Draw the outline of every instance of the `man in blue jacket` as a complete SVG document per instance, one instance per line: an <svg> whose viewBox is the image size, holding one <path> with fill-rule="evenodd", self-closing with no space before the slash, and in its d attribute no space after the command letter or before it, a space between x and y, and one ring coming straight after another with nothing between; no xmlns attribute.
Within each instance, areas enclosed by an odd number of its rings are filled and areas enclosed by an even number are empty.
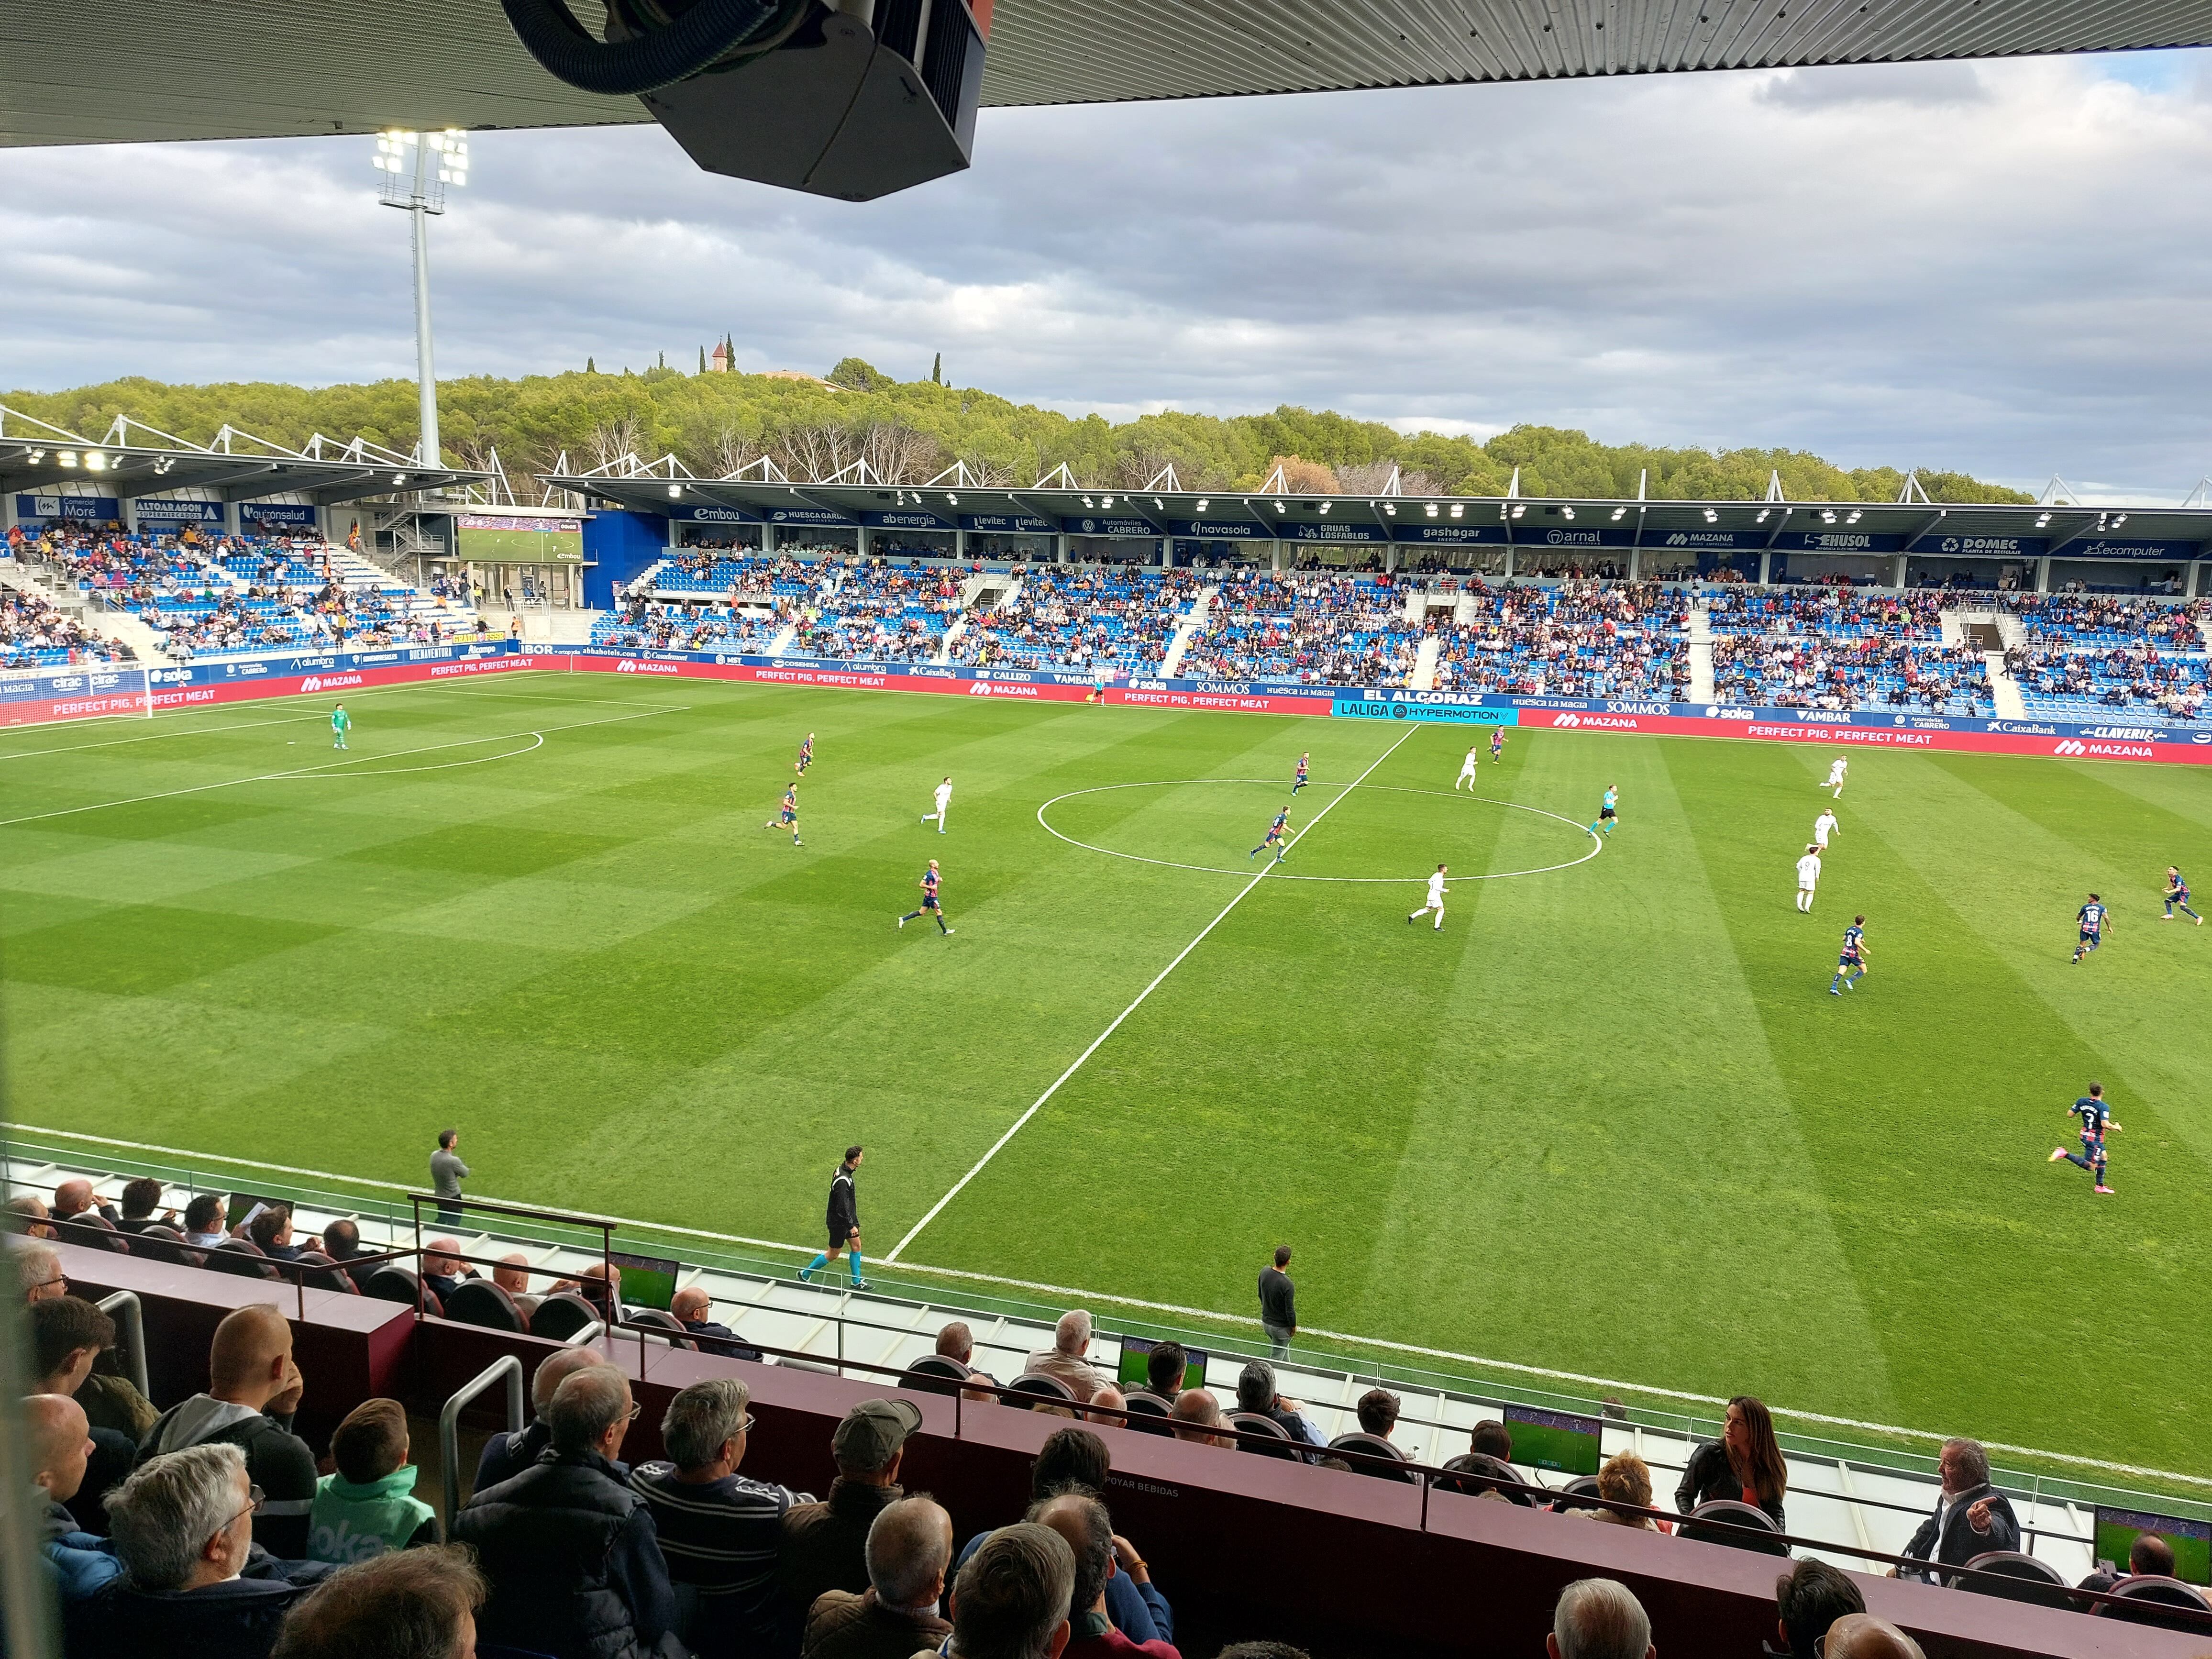
<svg viewBox="0 0 2212 1659"><path fill-rule="evenodd" d="M60 1395L40 1395L25 1401L26 1428L30 1442L36 1494L42 1500L46 1537L42 1553L56 1574L60 1595L66 1602L89 1595L122 1572L108 1541L82 1531L65 1506L82 1485L94 1447L86 1415L74 1400Z"/></svg>

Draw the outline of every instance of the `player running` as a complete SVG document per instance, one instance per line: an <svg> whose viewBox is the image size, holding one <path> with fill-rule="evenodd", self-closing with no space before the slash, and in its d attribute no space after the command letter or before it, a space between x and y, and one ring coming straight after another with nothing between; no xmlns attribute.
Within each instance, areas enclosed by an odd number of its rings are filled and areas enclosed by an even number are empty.
<svg viewBox="0 0 2212 1659"><path fill-rule="evenodd" d="M2078 911L2079 940L2070 959L2070 965L2077 965L2085 955L2100 948L2102 938L2110 927L2110 916L2099 895L2092 891L2087 901Z"/></svg>
<svg viewBox="0 0 2212 1659"><path fill-rule="evenodd" d="M1427 879L1427 896L1425 904L1407 917L1409 925L1419 920L1422 915L1434 912L1434 930L1440 931L1443 926L1446 889L1447 865L1440 863L1434 872Z"/></svg>
<svg viewBox="0 0 2212 1659"><path fill-rule="evenodd" d="M927 823L933 820L938 823L938 833L945 834L950 800L953 793L951 780L948 775L936 788L933 794L934 811L922 816L921 822Z"/></svg>
<svg viewBox="0 0 2212 1659"><path fill-rule="evenodd" d="M1463 763L1454 786L1455 793L1462 785L1467 785L1471 792L1474 785L1480 757L1480 745L1471 745L1464 757Z"/></svg>
<svg viewBox="0 0 2212 1659"><path fill-rule="evenodd" d="M1839 827L1839 821L1831 810L1825 808L1815 821L1813 830L1814 845L1824 854L1828 849L1831 835Z"/></svg>
<svg viewBox="0 0 2212 1659"><path fill-rule="evenodd" d="M2078 1115L2082 1120L2080 1138L2084 1151L2080 1154L2068 1152L2062 1146L2054 1149L2048 1162L2068 1161L2094 1175L2095 1194L2112 1196L2114 1191L2106 1182L2107 1159L2105 1140L2106 1131L2119 1132L2123 1127L2112 1120L2100 1084L2092 1083L2088 1095L2077 1100L2067 1109L2069 1115Z"/></svg>
<svg viewBox="0 0 2212 1659"><path fill-rule="evenodd" d="M352 723L342 702L335 708L331 716L331 724L334 738L334 750L346 750L349 746L347 739Z"/></svg>
<svg viewBox="0 0 2212 1659"><path fill-rule="evenodd" d="M2203 925L2203 917L2191 908L2188 902L2191 895L2188 884L2177 866L2169 866L2166 872L2167 886L2164 894L2165 909L2162 920L2172 920L2177 906L2199 926Z"/></svg>
<svg viewBox="0 0 2212 1659"><path fill-rule="evenodd" d="M1817 846L1808 844L1802 855L1796 862L1797 883L1796 908L1801 913L1811 914L1816 887L1821 872L1820 855Z"/></svg>
<svg viewBox="0 0 2212 1659"><path fill-rule="evenodd" d="M956 931L947 927L941 906L939 889L940 875L938 861L933 859L928 861L928 866L919 885L925 896L917 911L906 914L898 918L898 927L902 929L906 923L928 915L933 915L942 935L949 936Z"/></svg>
<svg viewBox="0 0 2212 1659"><path fill-rule="evenodd" d="M777 819L764 823L763 827L769 829L788 828L792 832L794 847L802 845L799 832L798 817L797 785L796 781L787 789L781 805Z"/></svg>
<svg viewBox="0 0 2212 1659"><path fill-rule="evenodd" d="M1279 865L1286 850L1287 822L1289 808L1287 803L1278 813L1266 834L1262 843L1248 852L1248 859L1271 847L1277 849L1273 862Z"/></svg>
<svg viewBox="0 0 2212 1659"><path fill-rule="evenodd" d="M1495 763L1502 763L1503 753L1505 742L1503 726L1493 726L1490 744L1492 760Z"/></svg>
<svg viewBox="0 0 2212 1659"><path fill-rule="evenodd" d="M1826 780L1820 787L1830 788L1832 793L1832 798L1839 799L1844 782L1849 763L1847 757L1839 756L1832 763Z"/></svg>
<svg viewBox="0 0 2212 1659"><path fill-rule="evenodd" d="M1598 819L1588 826L1591 833L1609 836L1617 821L1618 786L1609 784L1603 795Z"/></svg>
<svg viewBox="0 0 2212 1659"><path fill-rule="evenodd" d="M795 773L802 777L811 766L813 757L815 734L810 731L802 744L794 765Z"/></svg>
<svg viewBox="0 0 2212 1659"><path fill-rule="evenodd" d="M1863 977L1867 970L1868 952L1863 943L1865 916L1861 915L1855 917L1853 924L1845 929L1838 969L1830 986L1831 994L1841 995L1843 991L1852 988L1858 979Z"/></svg>
<svg viewBox="0 0 2212 1659"><path fill-rule="evenodd" d="M1297 763L1293 788L1293 796L1307 787L1310 781L1310 752L1302 753Z"/></svg>

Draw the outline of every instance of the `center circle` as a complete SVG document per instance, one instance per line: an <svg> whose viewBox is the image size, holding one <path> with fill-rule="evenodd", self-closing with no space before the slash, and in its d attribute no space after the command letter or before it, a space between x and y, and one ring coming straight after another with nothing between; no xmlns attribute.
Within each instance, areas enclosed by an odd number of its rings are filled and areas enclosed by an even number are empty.
<svg viewBox="0 0 2212 1659"><path fill-rule="evenodd" d="M1241 867L1232 861L1242 836L1259 844L1279 807L1291 806L1289 858L1297 860L1297 838L1318 822L1322 837L1340 819L1334 803L1355 793L1352 786L1316 782L1293 799L1290 784L1280 778L1202 778L1109 784L1066 792L1042 802L1036 813L1041 827L1063 842L1098 854L1163 868L1248 878L1266 868L1275 879L1358 884L1424 884L1433 863L1404 875L1309 874L1272 863L1273 850L1261 846ZM1597 857L1605 844L1581 822L1545 809L1461 791L1361 784L1357 795L1429 798L1425 803L1405 802L1411 817L1429 818L1429 827L1407 823L1405 836L1426 833L1431 851L1468 826L1449 827L1455 816L1469 806L1523 814L1561 825L1589 844L1576 856L1519 868L1454 875L1453 880L1488 880L1541 874L1571 867ZM1086 809L1113 815L1112 828L1150 818L1137 837L1152 842L1156 851L1144 854L1107 844L1107 830L1082 823ZM1227 852L1232 862L1212 862ZM1137 792L1179 792L1171 796Z"/></svg>

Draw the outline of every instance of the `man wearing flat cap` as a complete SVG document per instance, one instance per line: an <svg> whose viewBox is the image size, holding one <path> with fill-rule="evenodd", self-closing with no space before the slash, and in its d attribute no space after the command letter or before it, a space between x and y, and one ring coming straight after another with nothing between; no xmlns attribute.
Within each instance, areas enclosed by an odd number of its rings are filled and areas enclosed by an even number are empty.
<svg viewBox="0 0 2212 1659"><path fill-rule="evenodd" d="M904 1443L922 1422L919 1407L906 1400L869 1399L854 1404L833 1434L832 1451L837 1472L824 1502L793 1505L782 1517L779 1543L779 1575L786 1601L801 1619L820 1595L832 1589L861 1595L871 1587L865 1555L868 1532L878 1513L904 1495L898 1479Z"/></svg>

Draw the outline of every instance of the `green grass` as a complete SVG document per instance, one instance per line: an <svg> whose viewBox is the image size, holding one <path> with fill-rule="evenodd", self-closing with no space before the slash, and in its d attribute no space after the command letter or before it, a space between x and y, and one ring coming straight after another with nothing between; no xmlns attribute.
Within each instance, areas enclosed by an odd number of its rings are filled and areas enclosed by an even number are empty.
<svg viewBox="0 0 2212 1659"><path fill-rule="evenodd" d="M1288 1239L1310 1325L1470 1354L2209 1474L2194 1405L2212 1348L2202 1317L2210 935L2155 920L2165 864L2204 872L2212 779L2191 769L1871 752L1856 757L1816 916L1795 912L1791 866L1819 807L1826 750L1747 743L1516 732L1477 802L1449 793L1467 735L1449 729L544 675L362 696L343 775L244 781L330 759L319 701L7 734L1 750L0 825L0 911L11 1116L17 1121L394 1182L420 1182L434 1130L458 1122L478 1192L811 1246L838 1152L866 1143L861 1204L872 1255L897 1242L1210 921L1213 930L909 1247L910 1261L1246 1315L1265 1251ZM2112 1200L2047 1153L2072 1137L2063 1109L2095 1078L2115 1103ZM1292 816L1312 836L1231 909L1301 748L1316 778ZM1866 910L1874 972L1849 998L1826 994L1841 927ZM810 728L820 758L801 790L805 847L763 828ZM956 937L891 924L936 855ZM2112 944L2074 969L2072 913L2092 886L2114 905ZM1471 880L1582 858L1598 793L1620 785L1623 826L1598 857L1541 874ZM1444 932L1402 921L1438 859L1455 870ZM950 836L917 822L946 772L957 786Z"/></svg>

